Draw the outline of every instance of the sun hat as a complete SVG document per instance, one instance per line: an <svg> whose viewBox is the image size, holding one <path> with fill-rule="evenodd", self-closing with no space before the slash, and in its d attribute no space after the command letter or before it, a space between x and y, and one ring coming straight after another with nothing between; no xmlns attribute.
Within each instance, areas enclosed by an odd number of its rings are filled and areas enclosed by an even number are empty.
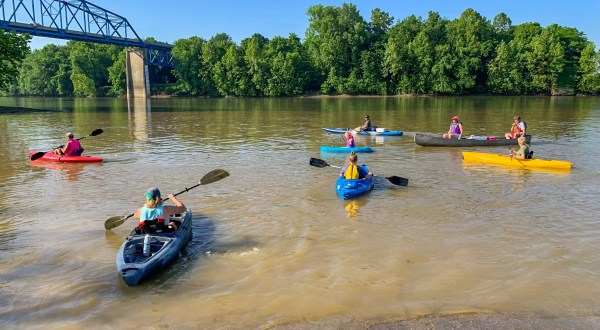
<svg viewBox="0 0 600 330"><path fill-rule="evenodd" d="M149 199L153 199L161 196L159 189L155 187L148 189L145 193L146 197Z"/></svg>
<svg viewBox="0 0 600 330"><path fill-rule="evenodd" d="M452 117L452 120L456 120L454 119L458 120L459 119L458 115L454 115L456 116Z"/></svg>

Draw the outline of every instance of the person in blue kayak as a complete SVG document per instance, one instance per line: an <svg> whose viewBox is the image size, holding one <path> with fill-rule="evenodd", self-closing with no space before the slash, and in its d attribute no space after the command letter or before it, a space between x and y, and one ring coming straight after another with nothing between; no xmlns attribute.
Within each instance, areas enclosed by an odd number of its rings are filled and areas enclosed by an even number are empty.
<svg viewBox="0 0 600 330"><path fill-rule="evenodd" d="M355 143L354 136L348 131L344 133L344 138L346 143L346 147L353 148L355 147Z"/></svg>
<svg viewBox="0 0 600 330"><path fill-rule="evenodd" d="M459 118L456 114L453 118L452 116L452 122L447 133L443 135L443 138L451 139L454 138L459 139L462 137L463 131L463 127L461 122L459 122Z"/></svg>
<svg viewBox="0 0 600 330"><path fill-rule="evenodd" d="M371 122L369 116L370 115L365 115L364 119L365 119L364 123L358 127L353 130L358 132L363 131L367 131L371 129Z"/></svg>
<svg viewBox="0 0 600 330"><path fill-rule="evenodd" d="M357 165L358 158L355 152L351 151L346 161L346 165L342 168L340 172L340 176L342 176L346 179L369 179L373 175L371 172L367 172L362 166Z"/></svg>
<svg viewBox="0 0 600 330"><path fill-rule="evenodd" d="M69 156L80 156L84 150L81 144L78 140L74 138L74 133L69 132L65 135L67 142L63 146L55 149L53 151L54 154L62 156L64 155Z"/></svg>
<svg viewBox="0 0 600 330"><path fill-rule="evenodd" d="M138 227L143 227L146 220L157 220L157 222L161 224L170 231L176 231L177 227L174 223L170 223L169 219L171 215L179 214L186 211L186 206L172 194L168 194L168 199L173 202L176 206L168 205L163 205L161 195L159 189L154 187L149 189L145 192L146 202L143 207L139 208L134 214L134 218L139 219Z"/></svg>

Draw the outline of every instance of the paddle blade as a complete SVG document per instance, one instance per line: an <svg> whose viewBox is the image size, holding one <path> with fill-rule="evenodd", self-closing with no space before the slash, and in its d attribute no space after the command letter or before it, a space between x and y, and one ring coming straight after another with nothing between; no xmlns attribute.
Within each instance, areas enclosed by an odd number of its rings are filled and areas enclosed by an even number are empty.
<svg viewBox="0 0 600 330"><path fill-rule="evenodd" d="M44 156L46 152L37 152L31 156L30 159L32 161L34 161Z"/></svg>
<svg viewBox="0 0 600 330"><path fill-rule="evenodd" d="M327 162L321 159L313 158L311 158L310 161L310 166L312 166L322 168L329 166L330 166Z"/></svg>
<svg viewBox="0 0 600 330"><path fill-rule="evenodd" d="M201 178L200 183L202 185L213 183L218 181L229 176L228 172L222 169L215 169L206 174L205 176Z"/></svg>
<svg viewBox="0 0 600 330"><path fill-rule="evenodd" d="M409 181L408 179L396 176L392 176L390 177L386 177L386 179L390 181L393 184L401 186L407 186Z"/></svg>
<svg viewBox="0 0 600 330"><path fill-rule="evenodd" d="M129 217L133 216L133 214L132 214L128 216L118 216L112 217L107 220L106 220L104 225L106 230L109 230L118 226L119 226L125 222Z"/></svg>
<svg viewBox="0 0 600 330"><path fill-rule="evenodd" d="M97 129L93 131L90 135L91 136L95 136L103 133L103 130L101 129Z"/></svg>

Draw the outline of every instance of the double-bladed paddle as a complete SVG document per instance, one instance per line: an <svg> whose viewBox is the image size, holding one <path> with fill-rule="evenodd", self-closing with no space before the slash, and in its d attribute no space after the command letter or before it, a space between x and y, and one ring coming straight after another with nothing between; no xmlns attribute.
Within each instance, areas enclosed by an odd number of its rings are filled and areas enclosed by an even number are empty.
<svg viewBox="0 0 600 330"><path fill-rule="evenodd" d="M327 162L321 159L313 158L311 158L309 164L312 166L321 168L328 167L341 168L341 167L328 164ZM388 180L393 184L401 186L407 186L409 181L408 179L396 176L389 176L391 177L386 177L384 178ZM378 175L373 175L376 176Z"/></svg>
<svg viewBox="0 0 600 330"><path fill-rule="evenodd" d="M100 134L104 132L103 131L102 129L97 129L93 131L93 132L86 136L79 138L75 139L77 140L81 140L87 137L91 136L95 136ZM29 160L34 161L44 156L47 152L37 152L31 156ZM61 148L65 145L61 145L61 146L54 148L53 150L57 148Z"/></svg>
<svg viewBox="0 0 600 330"><path fill-rule="evenodd" d="M177 196L201 185L205 185L216 182L230 175L228 172L222 169L216 169L211 171L202 177L199 183L189 188L185 188L182 192L177 193L173 196ZM104 225L106 230L109 230L118 226L124 223L128 218L132 217L136 213L133 213L126 216L118 216L112 217L105 221ZM168 197L161 200L166 201Z"/></svg>

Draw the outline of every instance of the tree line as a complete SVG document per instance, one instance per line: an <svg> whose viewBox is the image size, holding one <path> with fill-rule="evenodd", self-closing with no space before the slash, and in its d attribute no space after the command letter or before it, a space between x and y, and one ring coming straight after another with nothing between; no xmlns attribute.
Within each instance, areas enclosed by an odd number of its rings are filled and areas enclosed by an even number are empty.
<svg viewBox="0 0 600 330"><path fill-rule="evenodd" d="M424 18L412 15L394 23L394 18L380 9L373 9L369 22L361 16L355 5L345 3L340 6L313 5L306 10L309 22L304 41L294 34L269 39L257 33L237 44L225 33L218 34L207 40L196 36L177 40L172 51L175 66L170 69L153 67L150 75L154 93L199 96L291 96L310 94L390 95L403 94L454 95L477 94L520 95L550 95L560 88L583 94L600 94L600 51L596 52L594 44L575 28L555 24L542 28L537 22L514 25L506 14L500 13L490 21L471 8L467 9L457 18L449 20L432 11ZM30 36L0 31L0 90L9 95L48 95L71 96L123 95L125 91L125 49L116 46L70 41L64 46L50 45L30 52L27 46Z"/></svg>

